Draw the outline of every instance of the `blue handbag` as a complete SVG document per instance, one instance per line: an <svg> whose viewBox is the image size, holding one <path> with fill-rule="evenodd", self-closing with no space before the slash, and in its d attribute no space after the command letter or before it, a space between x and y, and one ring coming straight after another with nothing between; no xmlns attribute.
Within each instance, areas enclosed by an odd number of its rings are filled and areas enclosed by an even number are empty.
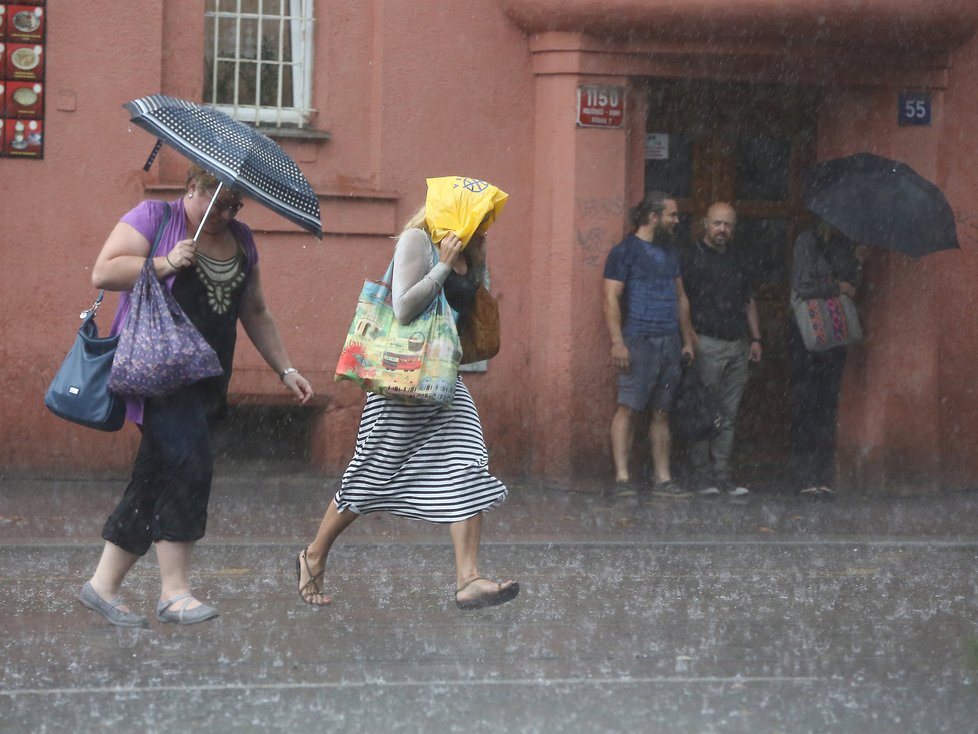
<svg viewBox="0 0 978 734"><path fill-rule="evenodd" d="M43 400L49 411L64 419L91 428L104 431L117 431L124 426L126 412L124 399L109 394L106 387L119 337L118 335L100 338L95 316L104 295L104 290L91 308L81 314L83 321L78 331L73 345L46 392Z"/></svg>
<svg viewBox="0 0 978 734"><path fill-rule="evenodd" d="M94 304L80 315L82 322L72 347L45 393L44 404L54 414L68 421L101 431L116 431L122 428L125 422L126 407L124 398L110 394L107 389L108 381L120 335L101 337L94 319L104 296L103 289ZM162 237L163 231L170 216L170 206L165 206L163 218L156 232L150 254L151 258Z"/></svg>

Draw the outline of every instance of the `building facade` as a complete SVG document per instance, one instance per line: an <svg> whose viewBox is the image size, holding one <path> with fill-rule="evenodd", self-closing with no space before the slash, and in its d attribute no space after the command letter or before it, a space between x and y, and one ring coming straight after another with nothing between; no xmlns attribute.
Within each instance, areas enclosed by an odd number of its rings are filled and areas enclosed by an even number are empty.
<svg viewBox="0 0 978 734"><path fill-rule="evenodd" d="M291 409L278 381L245 339L240 339L230 397L243 412L269 407L302 412L303 431L274 439L320 470L337 474L351 455L363 393L331 378L362 282L384 272L399 227L423 201L426 177L457 174L485 178L511 194L506 210L490 234L491 285L500 302L505 345L486 370L465 377L481 410L494 471L586 486L611 474L609 427L616 393L601 305L603 259L624 233L625 213L650 187L676 194L688 235L711 200L730 200L739 209L739 241L753 249L767 358L751 377L740 427L739 470L759 480L775 480L787 453L787 369L783 347L792 239L807 220L800 202L799 172L810 163L863 150L902 160L942 187L956 212L961 248L917 260L874 249L860 306L868 339L850 354L843 390L838 447L840 486L857 491L921 491L978 484L973 366L978 360L978 325L968 317L978 268L978 176L971 162L978 138L978 5L968 0L760 0L498 0L446 3L393 0L266 0L262 5L302 15L306 66L289 88L299 111L268 118L243 108L295 158L320 197L325 237L321 242L252 203L239 215L257 232L265 292L295 362L319 393L313 407ZM5 299L0 379L6 398L0 430L0 464L10 471L90 473L125 469L139 439L134 427L108 435L70 426L46 412L41 396L74 336L76 313L95 299L89 276L97 251L119 217L142 198L179 196L187 162L166 149L147 174L141 170L153 138L130 123L122 103L154 92L201 101L222 84L213 13L229 7L248 17L260 4L149 2L54 4L47 11L43 160L0 159L1 275ZM910 124L899 108L909 94L927 104L928 124Z"/></svg>

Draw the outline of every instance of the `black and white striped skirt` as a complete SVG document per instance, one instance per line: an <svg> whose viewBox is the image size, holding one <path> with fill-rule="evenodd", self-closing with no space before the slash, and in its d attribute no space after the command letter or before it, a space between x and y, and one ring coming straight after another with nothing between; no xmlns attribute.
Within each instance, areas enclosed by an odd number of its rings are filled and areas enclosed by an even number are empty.
<svg viewBox="0 0 978 734"><path fill-rule="evenodd" d="M442 523L464 520L503 502L507 494L506 486L488 472L488 455L476 407L466 387L458 378L452 405L446 408L423 405L409 405L370 393L361 417L354 457L343 475L341 488L334 497L339 511L351 510L359 514L384 511L400 516Z"/></svg>

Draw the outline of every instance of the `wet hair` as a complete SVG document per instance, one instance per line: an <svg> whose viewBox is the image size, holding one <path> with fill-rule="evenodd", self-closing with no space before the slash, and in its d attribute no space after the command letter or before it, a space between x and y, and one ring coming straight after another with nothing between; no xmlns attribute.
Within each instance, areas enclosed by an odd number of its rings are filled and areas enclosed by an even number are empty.
<svg viewBox="0 0 978 734"><path fill-rule="evenodd" d="M669 195L660 191L653 191L646 194L642 201L632 208L629 213L629 223L633 231L646 224L650 214L655 214L661 216L665 208L665 202L673 198Z"/></svg>
<svg viewBox="0 0 978 734"><path fill-rule="evenodd" d="M206 191L212 191L218 187L219 180L204 169L198 165L194 164L189 169L187 175L185 185L187 188L192 183L196 183L197 188Z"/></svg>

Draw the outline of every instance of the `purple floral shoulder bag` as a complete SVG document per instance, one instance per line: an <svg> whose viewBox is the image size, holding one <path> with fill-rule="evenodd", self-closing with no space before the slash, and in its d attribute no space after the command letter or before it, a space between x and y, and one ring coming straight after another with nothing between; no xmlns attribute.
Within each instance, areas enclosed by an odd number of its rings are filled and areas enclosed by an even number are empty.
<svg viewBox="0 0 978 734"><path fill-rule="evenodd" d="M183 311L170 291L159 282L152 261L170 214L170 206L164 207L164 218L157 231L151 251L130 294L130 308L122 328L108 382L108 392L119 396L160 397L203 379L222 375L223 371L216 353Z"/></svg>

